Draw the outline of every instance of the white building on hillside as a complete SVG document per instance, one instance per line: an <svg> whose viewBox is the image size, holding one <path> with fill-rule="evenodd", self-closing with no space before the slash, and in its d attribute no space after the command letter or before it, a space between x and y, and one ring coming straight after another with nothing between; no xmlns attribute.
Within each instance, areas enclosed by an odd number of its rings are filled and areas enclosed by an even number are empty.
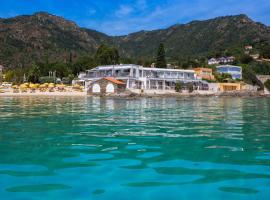
<svg viewBox="0 0 270 200"><path fill-rule="evenodd" d="M86 75L79 80L84 80L86 88L93 82L105 77L112 77L125 83L127 89L133 89L154 90L174 90L177 82L185 83L189 83L191 82L197 84L201 83L206 84L206 82L196 79L194 70L169 69L157 68L146 68L141 66L129 64L130 65L118 65L100 66L95 68L91 70L86 71Z"/></svg>
<svg viewBox="0 0 270 200"><path fill-rule="evenodd" d="M221 64L225 64L234 62L235 61L235 57L231 56L230 57L226 57L214 58L209 59L208 62L209 65Z"/></svg>

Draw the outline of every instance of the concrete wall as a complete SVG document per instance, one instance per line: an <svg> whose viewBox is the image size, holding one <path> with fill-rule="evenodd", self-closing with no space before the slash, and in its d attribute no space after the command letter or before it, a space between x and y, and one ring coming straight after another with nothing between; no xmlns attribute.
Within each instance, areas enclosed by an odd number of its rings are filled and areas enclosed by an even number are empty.
<svg viewBox="0 0 270 200"><path fill-rule="evenodd" d="M257 75L257 77L263 84L268 80L270 80L270 75ZM265 86L264 88L264 93L266 94L270 94L270 92Z"/></svg>

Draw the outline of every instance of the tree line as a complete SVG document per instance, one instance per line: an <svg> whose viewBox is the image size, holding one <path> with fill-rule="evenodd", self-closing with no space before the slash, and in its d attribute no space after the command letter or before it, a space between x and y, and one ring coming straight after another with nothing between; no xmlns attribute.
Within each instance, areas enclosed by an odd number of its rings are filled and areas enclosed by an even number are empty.
<svg viewBox="0 0 270 200"><path fill-rule="evenodd" d="M144 59L138 59L136 60L131 58L121 57L116 47L112 47L104 44L100 45L94 55L82 55L74 60L72 53L69 54L69 58L62 62L50 62L48 58L41 62L36 62L27 67L23 68L10 69L5 72L5 81L17 83L28 82L38 83L39 82L55 82L56 77L68 84L80 73L100 65L125 64L136 64L148 67L154 63L156 68L167 68L167 59L173 65L177 66L180 68L185 69L199 67L212 67L215 73L215 67L211 66L208 66L207 61L208 57L215 56L232 55L236 55L236 59L233 64L243 66L243 76L245 81L252 84L258 84L258 80L256 78L256 74L266 74L270 75L270 64L263 62L254 61L252 57L244 53L242 49L240 48L232 50L228 50L211 55L207 57L204 56L195 58L188 57L175 59L166 57L166 52L164 44L160 43L157 49L156 55L154 58ZM269 45L262 45L261 49L266 58L269 46ZM217 78L223 79L224 77L221 76Z"/></svg>

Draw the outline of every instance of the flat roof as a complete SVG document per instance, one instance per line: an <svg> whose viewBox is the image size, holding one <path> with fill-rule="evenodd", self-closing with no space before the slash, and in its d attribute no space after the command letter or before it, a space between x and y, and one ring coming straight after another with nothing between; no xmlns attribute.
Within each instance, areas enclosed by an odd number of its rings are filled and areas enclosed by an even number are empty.
<svg viewBox="0 0 270 200"><path fill-rule="evenodd" d="M193 70L177 69L173 69L159 68L144 68L142 69L147 70L152 71L150 70L155 71L159 71L170 72L168 71L175 72L186 72L195 73L195 71Z"/></svg>
<svg viewBox="0 0 270 200"><path fill-rule="evenodd" d="M90 70L85 70L88 71L102 70L119 69L125 69L134 68L132 67L138 68L144 70L152 71L156 71L173 72L180 72L195 73L195 71L193 70L177 69L158 68L149 68L138 65L131 64L127 64L125 65L113 65L99 66Z"/></svg>
<svg viewBox="0 0 270 200"><path fill-rule="evenodd" d="M220 66L216 66L216 68L225 67L232 67L243 68L241 66L229 65L218 65Z"/></svg>

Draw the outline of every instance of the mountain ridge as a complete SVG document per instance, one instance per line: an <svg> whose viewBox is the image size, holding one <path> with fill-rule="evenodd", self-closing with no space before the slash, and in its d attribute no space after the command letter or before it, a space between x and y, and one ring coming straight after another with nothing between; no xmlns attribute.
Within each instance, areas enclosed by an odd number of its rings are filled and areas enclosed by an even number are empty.
<svg viewBox="0 0 270 200"><path fill-rule="evenodd" d="M27 65L32 62L41 62L47 59L51 62L66 61L71 53L75 60L78 56L85 55L93 55L100 44L104 43L118 48L121 56L139 59L153 59L155 55L157 47L162 41L165 44L167 57L173 59L177 59L181 57L198 56L206 56L215 51L221 51L246 44L250 44L262 41L270 41L270 28L264 24L254 21L244 14L218 17L206 20L195 20L185 24L176 24L167 28L148 31L144 30L121 36L111 36L95 30L80 27L73 21L45 12L37 12L32 15L25 15L9 18L0 18L0 63L11 67L19 64L23 66Z"/></svg>

